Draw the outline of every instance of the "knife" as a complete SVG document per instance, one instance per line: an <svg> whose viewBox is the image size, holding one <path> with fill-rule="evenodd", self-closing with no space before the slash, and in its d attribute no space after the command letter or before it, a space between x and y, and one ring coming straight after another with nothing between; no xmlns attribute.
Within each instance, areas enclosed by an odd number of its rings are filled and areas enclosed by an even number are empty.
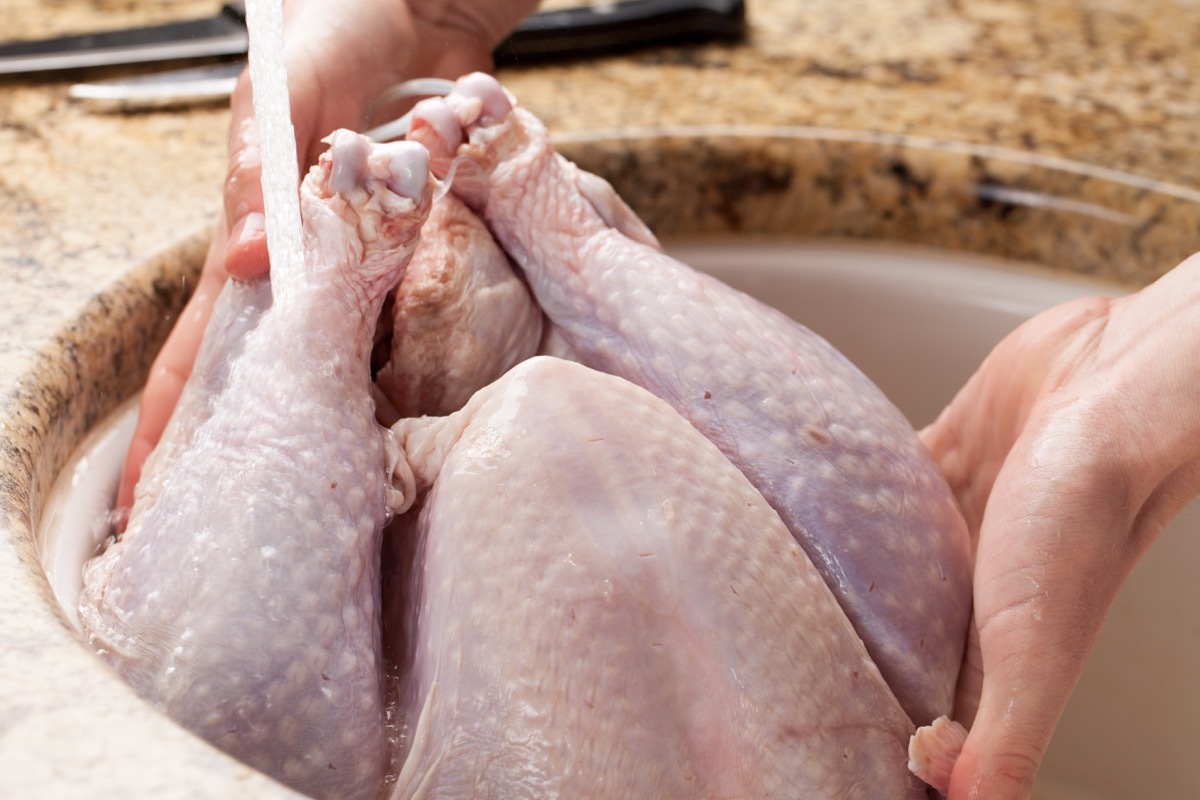
<svg viewBox="0 0 1200 800"><path fill-rule="evenodd" d="M621 52L640 47L706 41L736 41L745 35L745 0L626 0L605 4L538 12L527 18L493 53L498 64L512 65ZM152 26L39 40L0 43L0 74L31 73L111 65L169 61L202 57L245 55L248 45L244 2L236 0L226 3L215 16Z"/></svg>
<svg viewBox="0 0 1200 800"><path fill-rule="evenodd" d="M248 47L244 2L235 0L224 5L216 16L137 28L59 37L49 39L0 43L0 74L30 73L119 64L130 64L214 56L245 55Z"/></svg>

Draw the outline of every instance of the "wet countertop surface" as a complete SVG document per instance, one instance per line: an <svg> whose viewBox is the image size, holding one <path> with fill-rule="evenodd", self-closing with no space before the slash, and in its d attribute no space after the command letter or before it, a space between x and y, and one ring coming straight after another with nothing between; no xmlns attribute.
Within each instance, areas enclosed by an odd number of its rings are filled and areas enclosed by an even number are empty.
<svg viewBox="0 0 1200 800"><path fill-rule="evenodd" d="M594 61L504 70L502 77L521 102L546 120L566 154L608 178L659 233L667 237L739 233L905 240L1023 259L1138 286L1200 248L1200 3L1193 0L862 0L749 0L749 36L743 44L661 49ZM0 76L0 532L0 795L21 797L148 796L268 796L283 790L194 742L136 700L80 646L49 600L33 534L48 486L82 433L136 389L191 284L219 205L228 114L220 105L135 113L94 113L67 98L72 81L145 72L140 68L24 78ZM215 14L216 0L8 0L3 37L33 38Z"/></svg>

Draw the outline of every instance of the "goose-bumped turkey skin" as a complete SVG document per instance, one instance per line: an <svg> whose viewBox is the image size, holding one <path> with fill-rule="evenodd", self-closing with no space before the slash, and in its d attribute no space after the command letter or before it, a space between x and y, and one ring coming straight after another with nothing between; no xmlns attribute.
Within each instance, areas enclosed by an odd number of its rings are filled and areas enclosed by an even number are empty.
<svg viewBox="0 0 1200 800"><path fill-rule="evenodd" d="M949 711L971 605L966 530L943 481L901 414L840 354L801 325L664 255L653 236L607 184L556 155L543 126L487 76L471 75L447 97L418 105L409 142L381 145L342 131L302 185L305 258L302 273L225 289L177 413L145 469L125 536L89 565L80 611L90 641L141 694L214 744L301 791L320 798L714 797L923 798L926 789L908 769L913 728ZM432 201L428 165L443 176L462 158L452 194ZM372 386L370 365L383 314L391 353ZM387 397L389 423L381 429L373 397Z"/></svg>
<svg viewBox="0 0 1200 800"><path fill-rule="evenodd" d="M906 767L910 724L827 587L774 511L722 453L665 403L628 382L558 358L538 357L519 365L449 418L409 419L394 426L419 487L428 492L411 534L419 538L411 582L420 587L410 606L416 637L401 704L411 737L392 799L420 797L765 798L924 798L923 788Z"/></svg>
<svg viewBox="0 0 1200 800"><path fill-rule="evenodd" d="M386 764L379 634L379 550L388 490L383 429L374 421L368 357L382 302L411 255L430 202L427 152L413 143L376 145L343 130L302 185L305 258L301 275L277 269L270 278L277 300L267 311L246 302L267 290L229 284L206 337L202 359L156 456L146 467L127 532L88 566L79 610L89 642L142 694L187 727L254 767L316 797L372 798L378 790ZM277 299L286 285L287 303Z"/></svg>
<svg viewBox="0 0 1200 800"><path fill-rule="evenodd" d="M558 338L585 365L626 378L667 401L725 453L776 510L826 580L907 712L920 725L950 713L970 615L971 569L967 528L947 484L905 417L864 374L818 335L773 309L671 258L606 183L555 153L545 126L529 112L517 107L495 79L477 74L463 77L450 96L423 101L416 110L410 138L429 147L435 171L445 171L456 157L486 174L486 191L469 187L495 238L521 269Z"/></svg>

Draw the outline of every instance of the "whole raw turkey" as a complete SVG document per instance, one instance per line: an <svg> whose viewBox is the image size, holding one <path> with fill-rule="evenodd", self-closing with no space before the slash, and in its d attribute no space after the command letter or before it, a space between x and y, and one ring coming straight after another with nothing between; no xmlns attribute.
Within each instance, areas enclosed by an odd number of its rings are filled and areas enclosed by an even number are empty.
<svg viewBox="0 0 1200 800"><path fill-rule="evenodd" d="M143 696L236 757L315 797L925 797L925 787L908 772L906 747L915 728L949 711L971 607L966 531L947 488L902 415L840 354L801 325L670 258L607 184L556 155L545 128L485 75L462 78L451 95L418 106L410 142L380 145L341 131L302 187L306 258L303 274L273 273L269 283L226 287L183 401L145 471L126 534L90 565L80 609L90 640ZM373 388L370 366L386 295L392 290L388 362ZM444 177L458 158L453 195L433 201L427 165ZM381 388L399 420L388 430L374 416Z"/></svg>

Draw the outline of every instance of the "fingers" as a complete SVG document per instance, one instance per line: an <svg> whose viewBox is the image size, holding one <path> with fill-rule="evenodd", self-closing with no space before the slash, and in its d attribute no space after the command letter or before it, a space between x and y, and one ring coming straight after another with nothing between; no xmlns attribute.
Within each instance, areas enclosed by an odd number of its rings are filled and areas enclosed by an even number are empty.
<svg viewBox="0 0 1200 800"><path fill-rule="evenodd" d="M1059 352L1096 354L1090 362L1074 359L1073 380L1038 397L992 488L980 530L975 567L975 618L978 629L978 656L983 675L977 715L952 778L949 797L1018 800L1028 797L1041 760L1117 593L1144 550L1177 507L1161 509L1164 494L1174 501L1188 492L1176 484L1192 480L1192 469L1160 471L1150 448L1137 444L1143 402L1130 402L1128 387L1107 368L1095 373L1087 365L1106 364L1105 347L1118 336L1119 317L1105 328L1103 337L1088 337L1097 347L1071 347ZM1141 369L1143 383L1154 385L1154 370ZM965 670L960 688L972 679Z"/></svg>
<svg viewBox="0 0 1200 800"><path fill-rule="evenodd" d="M1089 298L1060 306L1028 322L1000 343L943 414L921 434L957 495L975 540L975 617L956 691L955 719L972 727L951 779L949 798L1027 798L1043 754L1090 651L1105 614L1137 555L1128 547L1132 509L1140 504L1106 438L1118 421L1106 418L1107 395L1091 379L1112 308L1107 299Z"/></svg>
<svg viewBox="0 0 1200 800"><path fill-rule="evenodd" d="M978 636L969 642L956 698L956 718L973 725L950 780L949 800L1028 798L1044 753L1115 596L1139 557L1181 507L1200 491L1200 407L1194 402L1200 374L1194 354L1200 345L1200 327L1193 309L1200 296L1200 261L1188 262L1149 288L1121 300L1090 298L1059 306L1029 322L999 345L947 410L921 436L953 485L976 537L974 610Z"/></svg>
<svg viewBox="0 0 1200 800"><path fill-rule="evenodd" d="M323 147L320 140L336 127L359 128L369 103L387 86L418 73L451 77L474 70L490 68L490 48L534 5L533 0L509 0L475 20L473 15L483 7L417 3L425 14L413 15L392 0L359 0L352 9L316 0L298 0L285 8L288 72L300 167L313 162ZM228 172L223 194L225 220L211 246L197 290L153 366L142 396L139 419L118 490L117 509L128 509L143 461L160 439L188 376L218 292L228 277L251 282L269 272L261 183L261 160L249 73L244 71L232 93Z"/></svg>
<svg viewBox="0 0 1200 800"><path fill-rule="evenodd" d="M128 511L132 505L135 487L145 460L161 438L189 375L215 302L227 278L223 265L225 248L224 223L221 222L210 246L198 285L150 370L139 404L139 415L118 488L116 509Z"/></svg>
<svg viewBox="0 0 1200 800"><path fill-rule="evenodd" d="M951 781L950 800L973 798L1021 800L1029 796L1036 774L1057 722L1079 677L1111 602L1137 556L1124 547L1131 524L1128 487L1117 470L1102 469L1085 453L1090 445L1078 425L1048 423L1037 433L1020 439L997 479L981 531L976 567L976 618L983 675L978 711ZM1085 437L1082 446L1075 445L1078 434Z"/></svg>
<svg viewBox="0 0 1200 800"><path fill-rule="evenodd" d="M225 217L229 222L228 242L223 252L224 266L229 275L241 280L255 280L268 272L268 260L261 183L262 168L257 127L254 122L250 81L248 72L243 71L231 99L232 117L229 140L229 165L224 190Z"/></svg>
<svg viewBox="0 0 1200 800"><path fill-rule="evenodd" d="M324 147L321 140L336 128L361 129L370 103L387 87L405 78L423 75L454 78L473 71L491 69L491 50L537 3L533 0L513 0L492 4L414 2L399 5L392 0L359 0L347 7L311 0L289 4L285 9L285 39L293 121L301 170L315 161ZM230 277L252 281L268 273L268 259L261 188L261 160L248 72L243 72L231 97L230 158L224 197L229 236L224 262Z"/></svg>
<svg viewBox="0 0 1200 800"><path fill-rule="evenodd" d="M977 537L994 482L1013 445L1026 426L1033 406L1047 394L1057 391L1087 357L1104 328L1113 301L1102 297L1086 297L1054 307L1023 324L995 347L968 382L936 420L920 432L920 438L940 466L961 507L973 537Z"/></svg>

